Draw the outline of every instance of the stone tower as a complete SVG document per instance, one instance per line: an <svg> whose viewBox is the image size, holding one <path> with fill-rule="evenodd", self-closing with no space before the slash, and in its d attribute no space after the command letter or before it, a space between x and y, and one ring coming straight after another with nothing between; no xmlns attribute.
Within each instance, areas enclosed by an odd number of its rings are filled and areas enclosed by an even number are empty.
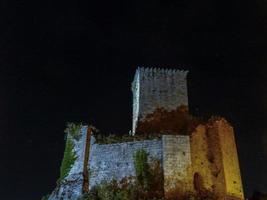
<svg viewBox="0 0 267 200"><path fill-rule="evenodd" d="M132 83L133 101L133 119L132 130L134 134L138 125L138 122L144 120L148 114L150 114L154 112L156 108L162 108L169 111L173 110L182 105L188 106L187 83L186 79L188 71L168 69L150 68L144 68L142 67L137 69L135 75L134 79Z"/></svg>

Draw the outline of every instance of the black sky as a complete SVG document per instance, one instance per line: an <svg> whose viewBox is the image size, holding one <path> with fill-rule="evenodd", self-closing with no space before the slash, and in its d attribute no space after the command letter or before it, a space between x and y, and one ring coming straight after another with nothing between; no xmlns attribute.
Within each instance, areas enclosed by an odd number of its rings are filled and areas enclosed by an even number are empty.
<svg viewBox="0 0 267 200"><path fill-rule="evenodd" d="M250 195L255 188L267 192L267 151L267 135L267 40L266 35L267 5L265 0L247 1L219 1L205 0L201 1L185 0L178 1L166 0L152 0L144 2L143 0L82 2L72 1L6 1L0 1L0 153L1 157L0 168L0 200L36 200L53 189L59 176L59 169L64 147L64 128L67 121L93 123L98 128L108 133L128 133L131 127L131 95L130 86L136 66L165 67L190 70L188 81L190 110L193 114L208 116L212 114L222 115L228 119L235 128L242 174L246 194Z"/></svg>

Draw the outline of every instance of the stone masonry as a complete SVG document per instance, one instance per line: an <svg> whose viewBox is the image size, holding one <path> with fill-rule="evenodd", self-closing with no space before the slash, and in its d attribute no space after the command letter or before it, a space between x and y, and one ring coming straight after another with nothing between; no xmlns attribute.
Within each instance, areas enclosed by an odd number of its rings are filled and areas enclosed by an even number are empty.
<svg viewBox="0 0 267 200"><path fill-rule="evenodd" d="M100 184L103 180L108 182L114 179L119 181L126 177L136 176L135 175L134 160L133 156L136 151L142 149L146 151L149 155L149 162L154 159L160 160L162 164L162 141L154 139L155 140L145 140L141 141L120 143L110 144L98 144L93 141L96 141L92 138L89 163L90 165L89 169L90 173L90 181L89 186L90 188L95 185Z"/></svg>
<svg viewBox="0 0 267 200"><path fill-rule="evenodd" d="M147 114L151 114L157 108L163 108L169 111L174 110L181 105L187 106L188 102L187 87L186 78L188 71L178 70L165 69L151 68L137 68L135 75L133 83L132 81L133 103L133 121L132 130L134 134L139 121L143 120Z"/></svg>
<svg viewBox="0 0 267 200"><path fill-rule="evenodd" d="M181 135L162 135L163 153L163 165L164 181L164 185L165 197L172 197L176 192L183 193L187 191L192 191L192 182L191 161L190 144L190 140L189 136Z"/></svg>

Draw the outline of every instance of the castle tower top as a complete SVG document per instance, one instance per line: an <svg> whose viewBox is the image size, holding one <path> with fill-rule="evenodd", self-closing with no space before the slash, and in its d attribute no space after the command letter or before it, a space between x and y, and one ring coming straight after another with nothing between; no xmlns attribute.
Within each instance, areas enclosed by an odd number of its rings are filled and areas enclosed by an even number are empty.
<svg viewBox="0 0 267 200"><path fill-rule="evenodd" d="M133 125L132 130L134 134L137 127L138 122L144 120L147 115L153 113L156 108L162 108L169 111L173 110L182 105L188 106L187 83L186 79L188 71L171 69L147 68L139 67L136 71L132 84L133 100Z"/></svg>

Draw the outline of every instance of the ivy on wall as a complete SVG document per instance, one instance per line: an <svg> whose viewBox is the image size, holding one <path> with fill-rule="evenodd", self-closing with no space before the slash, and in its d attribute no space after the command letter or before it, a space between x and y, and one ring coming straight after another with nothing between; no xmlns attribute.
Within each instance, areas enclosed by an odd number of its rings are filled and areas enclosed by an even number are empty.
<svg viewBox="0 0 267 200"><path fill-rule="evenodd" d="M72 166L77 158L74 151L74 143L73 139L78 140L80 139L81 135L82 123L67 123L67 126L65 130L64 131L67 135L66 145L60 169L60 176L57 182L58 183L62 182L62 181L68 174L71 169Z"/></svg>
<svg viewBox="0 0 267 200"><path fill-rule="evenodd" d="M136 178L139 185L146 191L148 191L150 188L152 179L152 175L149 167L148 160L148 154L145 150L141 149L134 153L134 163L136 175Z"/></svg>
<svg viewBox="0 0 267 200"><path fill-rule="evenodd" d="M141 149L134 153L134 161L136 177L126 177L120 181L113 180L109 182L105 181L98 185L93 187L88 194L86 194L78 200L153 200L163 200L163 178L162 169L160 165L160 161L155 159L148 163L148 154L145 150Z"/></svg>
<svg viewBox="0 0 267 200"><path fill-rule="evenodd" d="M68 137L66 143L64 154L60 169L60 176L58 180L58 183L60 183L68 174L72 166L77 158L73 150L74 148L74 144L70 137Z"/></svg>

